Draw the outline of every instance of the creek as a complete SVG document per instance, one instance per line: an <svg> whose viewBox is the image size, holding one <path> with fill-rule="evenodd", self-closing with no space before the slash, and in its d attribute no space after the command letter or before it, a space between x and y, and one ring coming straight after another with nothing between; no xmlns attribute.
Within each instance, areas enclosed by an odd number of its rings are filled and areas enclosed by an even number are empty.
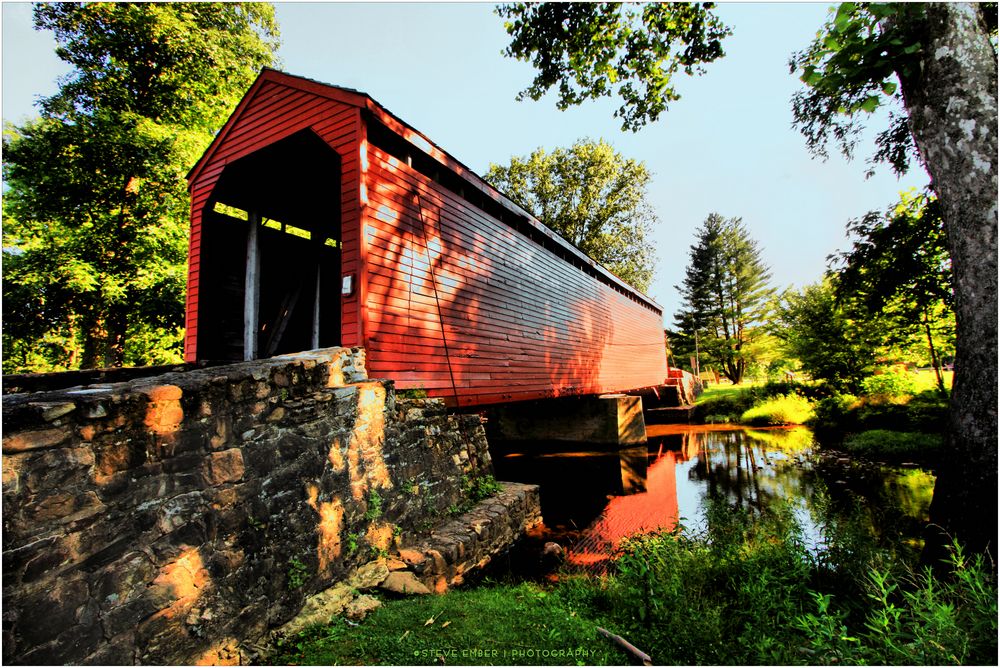
<svg viewBox="0 0 1000 668"><path fill-rule="evenodd" d="M721 495L729 504L761 511L780 503L789 506L802 529L802 536L809 550L817 554L826 548L825 528L849 515L880 542L891 542L915 553L922 547L921 531L927 520L935 474L912 464L893 465L855 460L834 450L820 448L812 432L805 427L751 428L726 425L648 425L647 445L618 450L597 449L593 446L552 442L491 443L497 479L540 484L543 523L525 539L537 549L546 542L558 542L566 551L567 564L590 571L602 571L624 537L639 532L675 529L680 523L688 532L705 530L707 499Z"/></svg>

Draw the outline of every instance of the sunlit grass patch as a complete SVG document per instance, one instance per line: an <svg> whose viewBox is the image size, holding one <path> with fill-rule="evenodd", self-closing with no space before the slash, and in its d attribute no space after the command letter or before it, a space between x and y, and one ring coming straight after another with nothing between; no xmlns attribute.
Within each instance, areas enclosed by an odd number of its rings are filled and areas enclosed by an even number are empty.
<svg viewBox="0 0 1000 668"><path fill-rule="evenodd" d="M702 422L713 423L738 422L740 415L754 405L755 397L750 387L736 386L717 386L704 392L699 398L696 404L695 414Z"/></svg>
<svg viewBox="0 0 1000 668"><path fill-rule="evenodd" d="M920 369L914 373L913 378L915 389L915 393L920 393L925 391L938 389L937 377L933 369ZM953 385L954 372L951 370L942 370L942 377L945 387L950 390Z"/></svg>
<svg viewBox="0 0 1000 668"><path fill-rule="evenodd" d="M760 425L804 424L813 417L813 408L811 403L803 397L796 395L787 395L770 399L743 412L739 421L747 424Z"/></svg>
<svg viewBox="0 0 1000 668"><path fill-rule="evenodd" d="M564 597L540 585L522 583L517 585L488 584L472 588L453 590L443 596L427 596L385 601L384 605L355 626L338 617L326 626L316 626L280 642L270 660L273 665L599 665L618 665L627 663L627 657L596 632L597 624L576 610Z"/></svg>
<svg viewBox="0 0 1000 668"><path fill-rule="evenodd" d="M748 389L749 385L713 385L705 387L698 399L698 403L715 400L726 397L730 398L738 396L743 393Z"/></svg>

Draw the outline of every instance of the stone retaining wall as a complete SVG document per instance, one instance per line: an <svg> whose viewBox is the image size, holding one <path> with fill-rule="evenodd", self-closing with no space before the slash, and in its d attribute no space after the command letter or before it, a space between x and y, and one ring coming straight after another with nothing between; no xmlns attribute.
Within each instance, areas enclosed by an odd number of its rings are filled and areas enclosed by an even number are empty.
<svg viewBox="0 0 1000 668"><path fill-rule="evenodd" d="M3 400L3 658L5 663L165 664L230 663L241 660L241 643L258 639L295 617L306 600L372 561L413 545L425 545L429 529L447 519L449 510L462 506L470 481L492 471L479 417L451 415L435 400L397 398L390 382L366 379L363 349L330 349L263 360L43 393L7 395Z"/></svg>
<svg viewBox="0 0 1000 668"><path fill-rule="evenodd" d="M466 512L441 522L428 534L408 547L393 550L390 556L379 558L360 567L337 585L309 598L299 615L274 632L277 637L295 634L313 624L326 622L334 615L345 614L352 616L352 604L368 597L363 592L377 588L400 595L442 594L464 582L465 576L489 564L495 556L506 551L525 530L541 522L539 486L506 482L496 496L483 500Z"/></svg>

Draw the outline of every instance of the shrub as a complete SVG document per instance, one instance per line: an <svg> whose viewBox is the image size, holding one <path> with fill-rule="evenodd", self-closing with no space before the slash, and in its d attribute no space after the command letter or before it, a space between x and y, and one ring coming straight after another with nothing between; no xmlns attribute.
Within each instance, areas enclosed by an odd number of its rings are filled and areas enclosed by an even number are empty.
<svg viewBox="0 0 1000 668"><path fill-rule="evenodd" d="M870 571L866 586L869 605L862 627L851 633L845 623L846 612L834 608L831 594L813 593L816 612L800 616L794 624L808 638L812 664L844 663L878 665L994 665L997 657L997 594L995 577L981 556L969 559L956 542L952 547L948 564L950 572L944 577L936 577L929 568L899 578L877 568Z"/></svg>
<svg viewBox="0 0 1000 668"><path fill-rule="evenodd" d="M767 400L741 414L740 421L747 424L760 425L804 424L813 417L813 410L812 405L806 398L792 394Z"/></svg>
<svg viewBox="0 0 1000 668"><path fill-rule="evenodd" d="M767 382L765 385L734 388L726 388L722 391L708 391L696 405L694 417L698 421L706 423L733 423L746 422L744 415L749 411L767 404L769 399L773 402L764 412L775 410L786 410L794 406L802 406L798 399L816 400L829 395L830 390L826 385L805 383L794 381ZM785 421L773 421L762 419L750 423L759 425L780 424L802 424L793 420ZM787 417L801 418L801 411L792 411ZM792 398L793 404L784 403L788 398Z"/></svg>
<svg viewBox="0 0 1000 668"><path fill-rule="evenodd" d="M838 430L849 431L855 428L857 421L856 411L858 404L858 398L848 394L835 394L818 401L814 408L814 417L809 425L818 430Z"/></svg>
<svg viewBox="0 0 1000 668"><path fill-rule="evenodd" d="M914 394L916 390L916 382L904 371L893 371L870 376L862 380L862 393L871 398L890 401L905 396Z"/></svg>
<svg viewBox="0 0 1000 668"><path fill-rule="evenodd" d="M463 476L462 483L463 493L471 503L477 503L482 500L496 495L503 491L503 485L498 482L491 473L470 479Z"/></svg>
<svg viewBox="0 0 1000 668"><path fill-rule="evenodd" d="M586 614L594 614L651 655L656 664L716 665L795 664L995 664L997 649L997 595L995 574L982 557L967 558L957 544L953 547L947 573L916 572L875 548L871 533L853 525L836 529L829 548L843 547L824 556L807 552L790 506L760 513L716 500L708 506L708 532L693 536L681 530L640 535L623 542L610 578L580 579L559 589Z"/></svg>
<svg viewBox="0 0 1000 668"><path fill-rule="evenodd" d="M820 383L807 383L796 381L781 380L768 382L758 388L758 393L761 398L765 398L781 396L793 394L804 397L810 400L815 401L819 400L832 394L832 390L828 385Z"/></svg>
<svg viewBox="0 0 1000 668"><path fill-rule="evenodd" d="M949 413L949 396L943 395L936 389L930 389L914 395L905 406L905 422L907 430L922 431L943 432L947 424Z"/></svg>
<svg viewBox="0 0 1000 668"><path fill-rule="evenodd" d="M806 608L809 562L790 508L780 508L757 515L746 509L714 499L707 509L709 531L703 534L689 534L682 530L639 535L622 542L611 578L576 585L592 589L586 606L606 614L607 624L653 657L656 665L729 665L786 664L795 661L790 622Z"/></svg>
<svg viewBox="0 0 1000 668"><path fill-rule="evenodd" d="M815 405L815 416L809 425L820 431L853 432L868 429L939 433L946 427L948 416L948 399L935 390L929 390L915 395L904 402L889 403L877 398L867 397L858 398L851 395L836 395L822 399Z"/></svg>
<svg viewBox="0 0 1000 668"><path fill-rule="evenodd" d="M889 403L877 399L865 398L857 405L856 416L858 429L886 429L900 431L926 431L940 433L946 428L948 416L948 402L939 393L933 391L922 393L906 400Z"/></svg>

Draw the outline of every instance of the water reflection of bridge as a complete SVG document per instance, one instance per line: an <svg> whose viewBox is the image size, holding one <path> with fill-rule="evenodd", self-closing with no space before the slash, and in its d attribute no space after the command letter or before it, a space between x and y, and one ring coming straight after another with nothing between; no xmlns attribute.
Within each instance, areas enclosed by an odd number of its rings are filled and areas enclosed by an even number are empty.
<svg viewBox="0 0 1000 668"><path fill-rule="evenodd" d="M546 536L570 545L568 563L592 571L601 571L625 537L639 533L672 530L680 523L695 525L705 496L720 496L738 506L760 510L777 497L812 494L811 483L791 470L812 440L807 430L761 430L750 437L743 429L730 426L655 425L648 427L648 445L620 450L594 450L592 446L554 448L553 444L517 444L518 450L500 450L495 460L498 476L541 484Z"/></svg>

